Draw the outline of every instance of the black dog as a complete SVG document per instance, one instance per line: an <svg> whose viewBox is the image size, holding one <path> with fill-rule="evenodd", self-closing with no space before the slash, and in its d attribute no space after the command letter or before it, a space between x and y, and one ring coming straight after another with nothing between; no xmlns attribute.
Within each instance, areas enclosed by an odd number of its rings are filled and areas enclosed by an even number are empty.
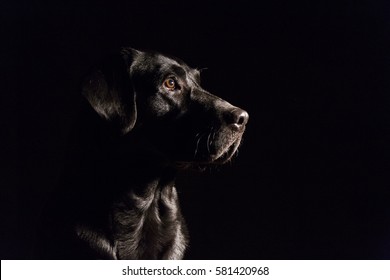
<svg viewBox="0 0 390 280"><path fill-rule="evenodd" d="M83 119L78 122L65 174L61 186L49 203L39 236L41 241L37 248L39 258L74 259L182 259L187 243L187 231L179 207L177 194L174 184L177 171L189 167L222 164L230 160L239 146L248 118L248 113L211 94L200 87L199 71L191 68L178 59L151 52L142 52L127 47L117 56L111 58L98 69L88 76L83 85L83 94L87 100Z"/></svg>

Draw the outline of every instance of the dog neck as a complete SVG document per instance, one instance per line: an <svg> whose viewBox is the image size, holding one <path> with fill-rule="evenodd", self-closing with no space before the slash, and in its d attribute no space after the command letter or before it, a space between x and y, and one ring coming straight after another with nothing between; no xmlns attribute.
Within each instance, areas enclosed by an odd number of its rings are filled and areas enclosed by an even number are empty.
<svg viewBox="0 0 390 280"><path fill-rule="evenodd" d="M133 188L121 199L115 202L112 212L112 223L117 257L121 259L176 259L182 257L186 243L186 231L183 224L179 206L177 192L171 177L166 176L149 182L142 192L136 193Z"/></svg>
<svg viewBox="0 0 390 280"><path fill-rule="evenodd" d="M80 209L88 209L86 214L78 212L79 222L76 229L79 238L89 244L105 258L124 259L178 259L182 258L187 243L186 230L180 210L177 192L175 186L176 170L170 166L164 165L159 160L149 161L134 154L123 157L105 158L104 162L113 162L109 171L101 169L98 163L94 172L95 180L84 186L84 192L87 196L93 192L93 196L89 198L89 202L80 205ZM115 178L111 185L107 184L107 178ZM105 228L104 232L96 230ZM91 178L92 173L86 176ZM95 216L91 220L91 215Z"/></svg>

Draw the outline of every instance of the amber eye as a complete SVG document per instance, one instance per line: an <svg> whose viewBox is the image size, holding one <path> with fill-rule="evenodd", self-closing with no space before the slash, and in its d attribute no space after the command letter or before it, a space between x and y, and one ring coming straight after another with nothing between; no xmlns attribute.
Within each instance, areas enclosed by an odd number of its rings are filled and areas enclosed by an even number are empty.
<svg viewBox="0 0 390 280"><path fill-rule="evenodd" d="M168 90L172 91L176 89L176 81L174 79L170 78L169 78L165 80L163 84Z"/></svg>

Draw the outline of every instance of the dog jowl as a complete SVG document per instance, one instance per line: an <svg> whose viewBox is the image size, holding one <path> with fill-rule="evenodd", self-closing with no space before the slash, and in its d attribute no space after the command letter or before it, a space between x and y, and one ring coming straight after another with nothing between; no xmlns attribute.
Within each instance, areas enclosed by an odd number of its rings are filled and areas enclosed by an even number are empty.
<svg viewBox="0 0 390 280"><path fill-rule="evenodd" d="M73 151L79 153L74 162L70 161L58 193L51 201L40 236L43 240L39 249L42 258L62 258L155 259L179 259L183 257L188 241L188 233L180 210L174 182L177 172L185 168L227 163L237 151L248 120L247 112L208 92L200 87L200 72L188 66L181 60L154 52L146 52L126 48L89 73L83 84L82 92L87 102L84 118L80 122L80 132L75 138L79 143Z"/></svg>

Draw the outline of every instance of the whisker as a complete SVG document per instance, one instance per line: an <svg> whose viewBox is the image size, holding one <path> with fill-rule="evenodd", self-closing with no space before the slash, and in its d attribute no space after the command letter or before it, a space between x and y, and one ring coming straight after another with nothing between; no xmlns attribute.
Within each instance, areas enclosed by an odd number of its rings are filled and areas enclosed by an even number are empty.
<svg viewBox="0 0 390 280"><path fill-rule="evenodd" d="M207 149L209 154L210 154L210 147L212 142L210 142L210 140L212 133L214 129L214 127L211 127L210 132L207 139L206 144Z"/></svg>
<svg viewBox="0 0 390 280"><path fill-rule="evenodd" d="M216 133L216 130L214 130L212 134L211 141L210 140L210 145L214 142Z"/></svg>
<svg viewBox="0 0 390 280"><path fill-rule="evenodd" d="M200 134L202 133L197 133L195 137L195 139L198 138L198 141L197 139L194 155L194 157L195 159L198 152L199 148L199 144L201 140L201 139L205 134L206 133ZM199 139L198 137L199 135Z"/></svg>

